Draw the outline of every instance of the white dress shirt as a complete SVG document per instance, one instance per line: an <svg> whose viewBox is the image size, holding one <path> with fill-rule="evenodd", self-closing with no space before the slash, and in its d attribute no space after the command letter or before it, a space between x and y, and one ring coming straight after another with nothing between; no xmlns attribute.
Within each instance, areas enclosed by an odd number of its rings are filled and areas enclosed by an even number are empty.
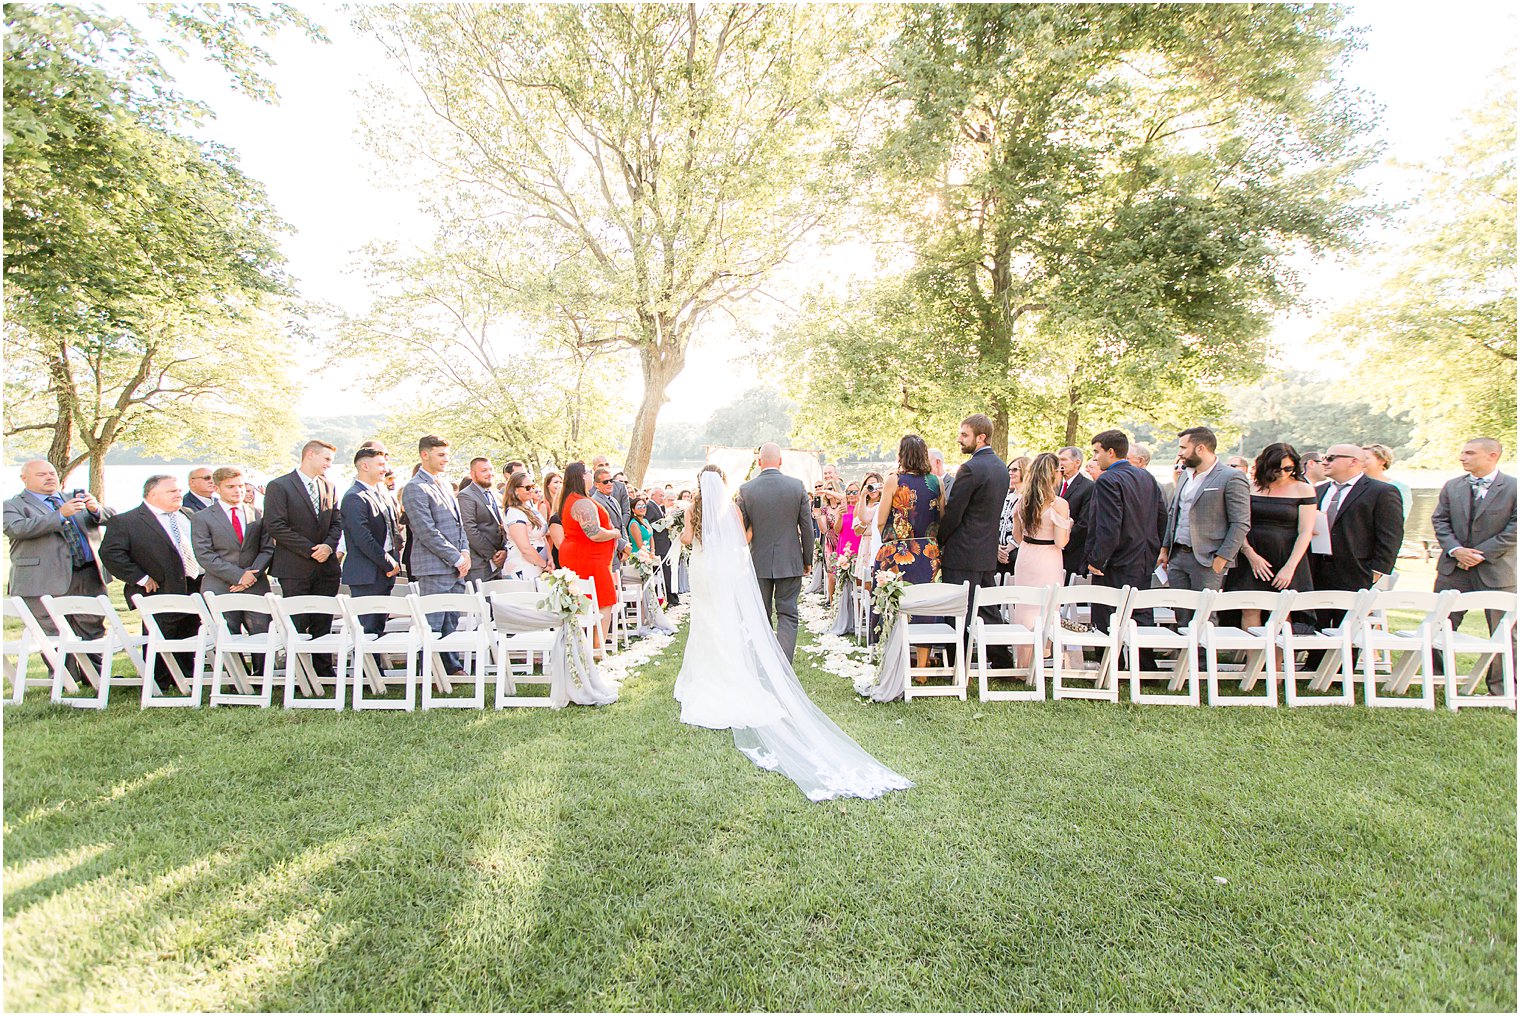
<svg viewBox="0 0 1520 1016"><path fill-rule="evenodd" d="M187 578L194 578L200 576L203 570L193 556L190 541L190 520L181 513L167 513L150 506L151 510L163 529L172 546L178 551L184 566L184 571ZM174 526L180 535L176 538Z"/></svg>

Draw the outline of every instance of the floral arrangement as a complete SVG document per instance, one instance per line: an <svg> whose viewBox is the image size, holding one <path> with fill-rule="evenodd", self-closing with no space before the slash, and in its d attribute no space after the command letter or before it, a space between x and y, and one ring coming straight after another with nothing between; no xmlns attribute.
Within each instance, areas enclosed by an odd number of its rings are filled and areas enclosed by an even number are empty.
<svg viewBox="0 0 1520 1016"><path fill-rule="evenodd" d="M892 571L881 571L875 576L872 597L873 604L878 617L877 647L881 646L886 640L894 626L907 585L899 573Z"/></svg>
<svg viewBox="0 0 1520 1016"><path fill-rule="evenodd" d="M539 576L543 587L543 596L539 604L540 609L558 615L564 628L567 645L566 655L575 678L584 682L586 678L586 662L581 652L586 648L578 643L580 616L587 608L587 596L576 587L581 578L571 569L561 568Z"/></svg>
<svg viewBox="0 0 1520 1016"><path fill-rule="evenodd" d="M653 577L659 566L659 560L651 549L646 548L631 556L630 562L636 569L641 580L647 582Z"/></svg>

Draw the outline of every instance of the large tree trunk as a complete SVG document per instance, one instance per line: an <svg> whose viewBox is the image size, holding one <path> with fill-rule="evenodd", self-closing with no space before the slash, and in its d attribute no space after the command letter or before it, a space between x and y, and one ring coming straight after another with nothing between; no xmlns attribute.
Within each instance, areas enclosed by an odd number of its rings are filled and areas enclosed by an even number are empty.
<svg viewBox="0 0 1520 1016"><path fill-rule="evenodd" d="M665 392L684 367L685 337L672 335L667 329L658 335L647 337L639 349L643 382L643 395L635 417L629 448L624 467L630 488L642 486L651 455L659 411L666 400Z"/></svg>
<svg viewBox="0 0 1520 1016"><path fill-rule="evenodd" d="M109 446L106 441L97 441L89 447L89 485L90 493L98 500L103 499L105 483L105 459Z"/></svg>
<svg viewBox="0 0 1520 1016"><path fill-rule="evenodd" d="M49 364L49 383L54 393L56 404L56 418L47 458L59 473L60 480L66 479L66 470L70 461L73 435L72 388L66 365L60 356L52 359Z"/></svg>
<svg viewBox="0 0 1520 1016"><path fill-rule="evenodd" d="M1065 442L1067 446L1077 446L1078 427L1080 422L1078 406L1074 399L1069 404L1069 409L1066 423Z"/></svg>
<svg viewBox="0 0 1520 1016"><path fill-rule="evenodd" d="M1006 462L1009 455L1009 437L1008 433L1010 416L1006 401L1000 397L994 402L992 446L996 454Z"/></svg>

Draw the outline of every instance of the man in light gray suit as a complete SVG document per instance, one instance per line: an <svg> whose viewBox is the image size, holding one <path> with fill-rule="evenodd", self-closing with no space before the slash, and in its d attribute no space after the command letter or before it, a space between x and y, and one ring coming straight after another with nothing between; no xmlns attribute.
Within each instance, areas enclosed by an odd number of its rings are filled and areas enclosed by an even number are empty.
<svg viewBox="0 0 1520 1016"><path fill-rule="evenodd" d="M494 467L488 457L476 457L470 461L470 482L458 492L458 503L462 522L471 555L471 567L466 576L466 581L485 581L500 576L500 567L507 557L505 515L494 487Z"/></svg>
<svg viewBox="0 0 1520 1016"><path fill-rule="evenodd" d="M402 491L402 502L408 521L410 543L409 577L418 584L418 595L464 592L464 578L470 571L471 557L454 488L443 477L451 457L448 441L428 434L419 440L421 467ZM430 628L446 636L455 630L458 622L457 612L439 612L427 615ZM465 673L458 653L440 653L446 673L452 676Z"/></svg>
<svg viewBox="0 0 1520 1016"><path fill-rule="evenodd" d="M1503 449L1498 441L1491 438L1476 438L1466 443L1459 456L1466 475L1452 479L1443 486L1431 522L1442 552L1438 562L1434 591L1496 590L1515 594L1516 584L1517 491L1515 479L1500 472L1497 467ZM1491 664L1487 678L1490 693L1502 693L1502 674L1497 660ZM1486 612L1490 633L1502 616L1502 612L1490 610ZM1452 614L1453 626L1459 626L1464 614Z"/></svg>
<svg viewBox="0 0 1520 1016"><path fill-rule="evenodd" d="M1217 460L1217 437L1211 429L1199 426L1181 432L1179 459L1188 469L1179 476L1178 489L1169 506L1158 563L1167 569L1168 586L1174 589L1219 590L1250 529L1250 483L1243 472ZM1179 625L1186 625L1191 620L1191 611L1177 610Z"/></svg>
<svg viewBox="0 0 1520 1016"><path fill-rule="evenodd" d="M114 511L102 507L90 493L80 490L66 498L61 492L56 468L43 459L25 462L20 470L24 491L3 502L3 533L9 540L10 571L7 594L20 597L47 635L57 635L56 627L41 605L40 597L72 595L97 596L105 592L108 578L99 554L103 525L115 515ZM98 638L105 632L102 620L80 617L70 622L80 637ZM81 670L72 655L66 665L77 681Z"/></svg>
<svg viewBox="0 0 1520 1016"><path fill-rule="evenodd" d="M273 535L264 527L262 511L244 502L245 478L242 470L235 467L220 467L211 474L216 497L211 506L193 514L190 521L190 539L193 555L203 570L200 589L204 593L245 593L261 595L270 591L267 572L274 555ZM238 611L226 614L229 630L261 635L268 630L269 618L267 614Z"/></svg>
<svg viewBox="0 0 1520 1016"><path fill-rule="evenodd" d="M776 443L765 443L759 451L760 474L740 487L738 500L750 543L751 554L765 609L776 629L777 640L789 661L794 656L798 627L798 602L803 576L810 572L813 562L812 516L807 492L801 481L781 473L781 449Z"/></svg>

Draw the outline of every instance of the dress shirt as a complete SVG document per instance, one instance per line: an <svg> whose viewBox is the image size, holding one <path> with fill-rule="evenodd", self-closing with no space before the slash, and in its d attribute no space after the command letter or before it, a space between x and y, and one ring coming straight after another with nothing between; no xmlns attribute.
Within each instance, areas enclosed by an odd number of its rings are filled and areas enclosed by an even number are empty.
<svg viewBox="0 0 1520 1016"><path fill-rule="evenodd" d="M393 520L388 518L382 549L387 554L391 554L393 550L391 533L393 526ZM360 480L356 480L365 490L379 494L384 502L388 491L381 488L380 484L370 484Z"/></svg>
<svg viewBox="0 0 1520 1016"><path fill-rule="evenodd" d="M200 576L203 570L195 560L190 545L190 520L179 512L165 513L150 505L150 509L162 527L171 544L178 551L183 563L186 577L195 578ZM176 526L178 534L176 538Z"/></svg>
<svg viewBox="0 0 1520 1016"><path fill-rule="evenodd" d="M1187 482L1178 493L1178 522L1174 536L1174 545L1192 546L1189 519L1190 512L1202 489L1202 482L1219 463L1217 457L1212 464L1200 473L1194 468Z"/></svg>
<svg viewBox="0 0 1520 1016"><path fill-rule="evenodd" d="M78 536L77 543L72 543L71 553L75 555L75 567L81 567L94 562L95 557L80 519L80 512L66 518ZM32 498L50 511L60 510L61 505L54 505L48 498L55 497L61 501L67 500L61 491L53 495L47 495L32 491L26 491ZM100 516L95 512L89 512L90 516L98 521Z"/></svg>

